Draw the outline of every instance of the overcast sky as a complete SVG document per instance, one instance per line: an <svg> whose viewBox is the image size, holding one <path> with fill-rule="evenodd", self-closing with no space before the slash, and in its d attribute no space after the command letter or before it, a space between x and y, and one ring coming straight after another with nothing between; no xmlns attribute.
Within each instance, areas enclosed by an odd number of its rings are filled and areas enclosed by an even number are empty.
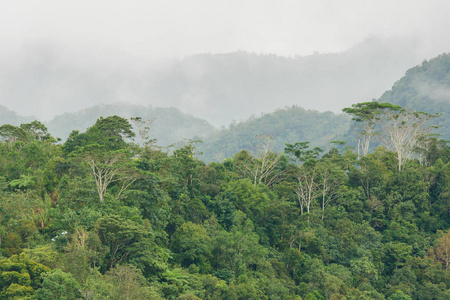
<svg viewBox="0 0 450 300"><path fill-rule="evenodd" d="M416 36L426 39L447 38L450 32L450 0L310 0L284 1L249 0L91 0L15 0L2 2L0 10L0 41L3 48L20 46L25 43L43 42L60 44L79 52L88 52L92 49L107 49L140 57L182 56L197 53L219 53L241 50L258 53L274 53L280 55L306 55L315 52L334 52L346 50L370 35L401 36Z"/></svg>

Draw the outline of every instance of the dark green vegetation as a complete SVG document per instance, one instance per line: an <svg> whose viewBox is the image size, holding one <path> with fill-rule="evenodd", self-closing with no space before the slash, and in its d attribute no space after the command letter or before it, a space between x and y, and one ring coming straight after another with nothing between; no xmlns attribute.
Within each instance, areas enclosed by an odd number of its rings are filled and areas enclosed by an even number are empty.
<svg viewBox="0 0 450 300"><path fill-rule="evenodd" d="M347 132L350 125L348 116L343 114L337 115L331 112L321 112L310 110L306 110L300 107L294 106L289 108L279 109L272 113L263 115L257 118L251 118L245 122L233 123L226 129L219 130L204 138L202 143L197 146L202 154L201 158L206 161L222 161L227 158L244 149L252 152L256 150L256 144L255 135L270 135L274 137L272 141L273 149L279 152L283 151L284 143L294 143L300 140L311 141L312 145L326 148L330 148L330 141Z"/></svg>
<svg viewBox="0 0 450 300"><path fill-rule="evenodd" d="M450 299L450 293L450 146L431 137L424 131L418 153L398 161L398 154L381 147L359 156L347 147L322 152L303 140L286 139L286 155L270 147L274 138L264 134L253 139L255 154L239 149L228 160L206 164L199 159L195 141L191 141L169 153L156 148L143 119L135 119L133 125L142 127L137 137L130 122L121 117L113 116L99 119L85 130L72 132L64 144L58 144L40 122L1 126L0 161L0 299L144 299ZM384 121L409 117L402 125L409 124L422 115L396 110L394 115L383 114ZM146 141L142 146L132 143L133 139ZM385 134L388 127L382 125L378 130Z"/></svg>

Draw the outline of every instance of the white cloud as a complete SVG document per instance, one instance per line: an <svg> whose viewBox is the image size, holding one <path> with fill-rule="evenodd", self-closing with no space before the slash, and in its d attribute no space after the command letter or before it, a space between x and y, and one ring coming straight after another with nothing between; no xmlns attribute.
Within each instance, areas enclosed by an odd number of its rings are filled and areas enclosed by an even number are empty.
<svg viewBox="0 0 450 300"><path fill-rule="evenodd" d="M138 56L159 56L184 55L202 52L227 52L241 50L253 52L276 53L282 55L310 54L314 51L329 52L345 50L371 34L400 35L439 36L450 28L447 11L450 6L449 1L439 0L376 0L350 0L294 1L236 0L218 1L192 0L188 1L136 0L121 1L113 0L80 0L76 1L60 0L18 0L3 2L0 14L0 40L5 41L30 41L44 39L58 41L76 48L84 49L95 46L100 47L115 48Z"/></svg>

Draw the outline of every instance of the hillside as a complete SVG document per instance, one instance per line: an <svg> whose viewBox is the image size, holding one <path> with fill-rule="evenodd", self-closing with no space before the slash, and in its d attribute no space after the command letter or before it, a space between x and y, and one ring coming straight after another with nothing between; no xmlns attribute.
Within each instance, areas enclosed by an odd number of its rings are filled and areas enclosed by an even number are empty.
<svg viewBox="0 0 450 300"><path fill-rule="evenodd" d="M424 111L430 113L441 113L442 117L438 119L436 124L441 127L436 131L441 134L442 139L450 140L450 54L442 54L435 58L429 60L425 60L422 64L408 70L405 75L393 85L392 89L388 90L380 97L379 102L387 102L420 111Z"/></svg>
<svg viewBox="0 0 450 300"><path fill-rule="evenodd" d="M173 108L156 108L127 104L112 104L108 105L97 105L87 109L74 113L67 113L57 116L52 120L46 124L50 133L55 136L60 138L65 141L72 130L84 131L94 123L101 116L107 117L108 116L117 115L125 118L138 117L148 120L155 119L151 129L151 138L157 138L159 146L167 146L184 139L193 138L197 136L205 136L213 132L216 129L206 121L181 112L180 110Z"/></svg>
<svg viewBox="0 0 450 300"><path fill-rule="evenodd" d="M191 145L184 145L170 153L149 147L137 147L125 138L132 135L131 124L120 116L100 118L84 132L73 134L63 145L48 139L44 128L31 126L8 127L0 140L0 299L68 299L241 300L246 299L287 300L316 299L407 300L450 299L450 214L450 146L440 145L429 151L433 158L426 165L415 159L408 160L401 170L396 163L396 153L380 148L361 159L351 152L341 153L333 148L321 157L311 157L301 165L293 163L282 152L255 156L241 152L224 161L207 164L196 156ZM275 133L285 123L294 122L292 134L296 137L304 119L313 118L302 127L311 134L323 134L321 127L305 126L321 120L328 128L338 127L340 116L292 107L236 126L254 132L268 120L279 118L272 127Z"/></svg>
<svg viewBox="0 0 450 300"><path fill-rule="evenodd" d="M238 51L229 53L213 54L204 53L166 61L144 61L128 56L110 56L106 53L93 63L53 45L31 44L10 55L0 56L0 91L2 104L22 115L33 115L42 120L49 120L55 116L67 112L75 112L95 105L125 102L155 107L176 107L184 112L205 120L217 127L226 126L234 120L238 122L246 120L251 116L272 112L281 107L297 105L306 109L339 112L343 107L377 97L390 87L394 81L401 77L406 69L435 54L418 49L414 40L406 39L402 40L374 37L367 39L347 50L339 53L317 53L312 55L287 57Z"/></svg>
<svg viewBox="0 0 450 300"><path fill-rule="evenodd" d="M163 99L172 105L194 115L205 119L215 125L227 125L231 120L242 121L254 114L269 113L281 107L296 105L309 109L338 112L344 107L364 99L372 99L390 87L392 83L402 75L405 69L427 57L410 50L414 47L414 41L397 41L372 37L341 53L319 53L307 56L283 57L272 55L260 55L253 53L241 52L218 54L200 54L187 57L161 72L149 86L150 99Z"/></svg>
<svg viewBox="0 0 450 300"><path fill-rule="evenodd" d="M139 116L146 120L155 119L150 131L150 138L157 140L157 145L164 147L188 139L195 139L202 140L202 143L197 144L198 150L203 153L200 157L206 161L219 161L232 156L237 152L244 149L254 153L256 140L256 135L273 135L272 150L282 152L286 143L293 143L301 141L310 141L311 145L329 149L331 140L342 135L347 131L349 124L349 117L343 114L335 114L331 112L320 112L312 110L306 110L297 106L277 110L271 113L251 118L243 122L234 122L227 127L218 130L204 120L183 113L179 110L174 108L156 108L127 104L113 104L111 105L99 105L74 113L67 113L57 116L49 122L45 123L51 135L58 137L65 141L72 130L84 131L101 116L105 117L115 115L127 118ZM12 123L4 122L2 123L17 125L26 121L31 121L26 118L20 117L5 109L12 117L3 119L12 121ZM138 137L135 142L140 142Z"/></svg>
<svg viewBox="0 0 450 300"><path fill-rule="evenodd" d="M16 126L22 123L28 122L34 119L32 118L34 117L26 117L20 116L15 112L2 105L0 105L0 125L7 124L15 125Z"/></svg>
<svg viewBox="0 0 450 300"><path fill-rule="evenodd" d="M347 115L341 114L335 114L331 112L320 112L313 110L306 110L297 106L293 106L289 108L279 109L272 113L251 118L244 122L236 123L231 124L228 129L223 129L212 134L211 136L204 138L203 143L198 145L199 150L203 153L202 159L206 161L220 161L233 155L243 149L253 152L255 151L256 135L269 135L273 136L273 151L282 152L286 143L294 143L304 141L310 141L312 146L318 146L324 149L330 149L330 143L336 136L344 134L348 130L350 119Z"/></svg>

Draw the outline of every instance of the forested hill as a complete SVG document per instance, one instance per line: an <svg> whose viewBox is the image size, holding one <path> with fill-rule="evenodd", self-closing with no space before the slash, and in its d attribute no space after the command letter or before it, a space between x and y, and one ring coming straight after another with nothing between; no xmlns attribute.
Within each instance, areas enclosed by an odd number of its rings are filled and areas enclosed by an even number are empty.
<svg viewBox="0 0 450 300"><path fill-rule="evenodd" d="M283 57L272 55L260 55L253 53L241 52L218 54L200 54L186 57L160 73L150 84L149 92L152 99L163 99L172 105L180 108L184 111L205 119L215 125L227 125L232 120L243 121L253 114L269 113L281 107L296 105L309 109L339 111L344 107L364 99L372 99L390 87L403 73L407 68L418 63L425 57L419 54L412 41L398 41L373 37L368 39L341 53L319 53L307 56Z"/></svg>
<svg viewBox="0 0 450 300"><path fill-rule="evenodd" d="M387 102L410 108L413 110L422 111L430 113L441 113L442 117L436 120L436 124L441 125L437 131L443 136L440 137L450 141L450 54L443 54L435 58L425 61L421 64L408 70L404 76L394 84L391 90L387 91L379 98L379 102Z"/></svg>
<svg viewBox="0 0 450 300"><path fill-rule="evenodd" d="M222 129L203 139L203 143L197 145L198 149L203 153L200 157L206 161L221 161L225 158L229 158L240 150L247 150L253 153L256 151L255 146L257 143L256 135L261 135L272 136L271 148L273 151L282 152L286 143L293 143L305 141L310 141L312 146L317 146L328 150L331 146L331 141L337 137L346 133L350 125L350 118L344 114L335 114L331 112L320 112L312 110L306 110L297 106L293 106L288 108L279 109L272 113L251 118L244 122L237 123L233 123L226 129Z"/></svg>
<svg viewBox="0 0 450 300"><path fill-rule="evenodd" d="M84 131L101 116L117 115L125 118L140 117L144 120L154 120L150 130L151 139L156 139L156 144L164 147L176 143L182 143L189 139L201 140L202 143L197 144L198 150L202 153L201 158L207 162L212 161L221 161L232 156L237 152L241 150L255 151L256 135L273 135L271 150L282 152L286 143L294 143L308 140L312 145L327 149L331 147L330 143L335 137L344 135L347 131L350 123L350 118L344 114L335 114L331 112L320 112L312 110L306 110L297 106L289 107L255 117L239 123L234 122L227 127L219 130L206 121L183 113L179 110L174 108L156 108L127 104L111 104L109 105L99 105L74 113L67 113L57 116L49 122L45 123L51 135L60 138L65 141L72 130ZM1 111L5 116L3 124L19 125L33 119L18 116L5 108ZM139 138L135 138L136 142L140 143Z"/></svg>
<svg viewBox="0 0 450 300"><path fill-rule="evenodd" d="M28 45L13 56L0 56L0 71L1 103L22 115L34 115L41 120L47 120L65 112L75 112L94 105L127 102L156 107L175 107L184 112L205 120L217 127L229 125L233 120L244 121L254 114L269 113L281 107L297 105L306 109L327 110L339 113L342 108L357 102L366 101L377 97L392 86L393 82L402 76L407 68L419 64L423 59L435 56L433 51L423 51L417 47L414 40L372 37L341 53L317 53L312 55L287 57L266 54L250 53L244 51L216 54L203 53L172 60L144 61L128 56L110 57L106 54L91 64L53 45L37 44ZM78 126L71 126L72 131Z"/></svg>
<svg viewBox="0 0 450 300"><path fill-rule="evenodd" d="M61 138L64 142L72 130L84 131L94 123L99 117L104 116L118 115L125 118L140 117L144 120L155 120L151 126L151 135L153 139L157 139L158 146L166 146L178 142L184 139L188 139L201 136L207 136L216 129L206 121L181 112L178 108L156 108L122 103L122 104L97 105L87 109L74 113L67 113L57 116L52 120L46 124L50 133L55 136Z"/></svg>
<svg viewBox="0 0 450 300"><path fill-rule="evenodd" d="M330 142L337 136L345 134L350 124L350 118L344 114L335 114L331 112L321 112L305 109L295 106L289 108L279 109L274 112L251 118L244 122L232 123L229 127L218 130L205 121L183 113L179 110L174 108L155 108L126 104L115 104L113 105L99 105L74 113L67 113L56 117L46 124L50 133L65 141L71 131L75 129L83 132L100 116L118 115L125 118L140 117L144 120L154 119L150 132L151 138L156 139L157 145L164 146L190 139L202 140L202 143L197 144L199 152L203 153L200 157L207 162L212 161L219 161L232 156L237 152L244 149L251 152L255 151L256 135L273 135L272 149L276 151L283 151L285 143L293 143L303 141L310 141L311 145L329 149L331 145Z"/></svg>
<svg viewBox="0 0 450 300"><path fill-rule="evenodd" d="M4 124L9 124L17 126L23 123L29 122L35 119L36 118L30 117L26 117L20 116L15 112L10 110L6 107L2 105L0 105L0 126Z"/></svg>
<svg viewBox="0 0 450 300"><path fill-rule="evenodd" d="M422 160L400 155L402 148L392 152L380 147L361 158L350 149L343 151L333 148L320 156L305 143L297 143L284 152L263 151L269 139L259 139L260 151L254 154L240 150L225 161L206 163L198 158L194 143L185 144L170 152L154 147L144 129L144 140L149 142L141 146L129 142L134 133L128 120L118 116L100 117L84 131L74 131L64 143L56 143L43 124L36 121L15 126L9 124L0 126L0 299L85 300L97 299L216 300L449 300L450 294L450 145L432 140L422 151ZM301 109L293 107L267 116L283 118ZM305 111L299 115L306 119L315 112ZM325 123L334 115L324 114L321 121ZM264 116L248 130L263 124ZM414 148L409 139L404 144ZM340 126L332 121L327 126Z"/></svg>

